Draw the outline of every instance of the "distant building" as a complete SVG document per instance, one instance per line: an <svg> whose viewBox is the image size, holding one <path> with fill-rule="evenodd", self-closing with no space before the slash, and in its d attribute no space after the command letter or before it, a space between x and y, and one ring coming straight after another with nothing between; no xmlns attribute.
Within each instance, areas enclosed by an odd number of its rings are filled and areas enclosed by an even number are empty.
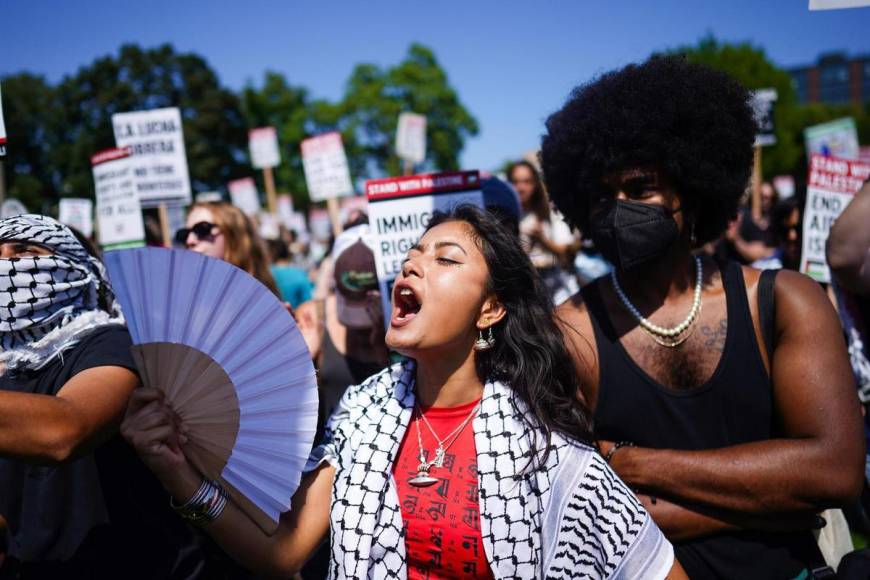
<svg viewBox="0 0 870 580"><path fill-rule="evenodd" d="M818 102L837 105L852 104L860 104L870 102L870 54L849 58L842 52L821 55L817 64L813 65L788 69L799 103L804 104Z"/></svg>

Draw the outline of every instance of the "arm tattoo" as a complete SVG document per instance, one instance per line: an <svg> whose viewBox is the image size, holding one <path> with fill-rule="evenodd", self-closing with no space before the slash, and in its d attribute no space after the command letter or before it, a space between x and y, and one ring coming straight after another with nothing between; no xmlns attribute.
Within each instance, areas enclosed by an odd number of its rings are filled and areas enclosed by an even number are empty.
<svg viewBox="0 0 870 580"><path fill-rule="evenodd" d="M719 323L718 327L705 325L702 325L700 329L706 347L713 349L721 353L724 351L727 333L727 319L722 319Z"/></svg>

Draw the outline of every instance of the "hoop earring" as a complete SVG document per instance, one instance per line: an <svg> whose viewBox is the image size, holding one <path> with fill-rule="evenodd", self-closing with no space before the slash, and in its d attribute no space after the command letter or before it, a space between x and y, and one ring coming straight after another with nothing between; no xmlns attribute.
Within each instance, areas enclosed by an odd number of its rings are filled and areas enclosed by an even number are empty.
<svg viewBox="0 0 870 580"><path fill-rule="evenodd" d="M483 330L479 330L479 338L475 342L473 347L475 351L481 352L482 351L486 351L492 348L495 344L495 340L493 336L491 327L487 329L487 337L484 336Z"/></svg>

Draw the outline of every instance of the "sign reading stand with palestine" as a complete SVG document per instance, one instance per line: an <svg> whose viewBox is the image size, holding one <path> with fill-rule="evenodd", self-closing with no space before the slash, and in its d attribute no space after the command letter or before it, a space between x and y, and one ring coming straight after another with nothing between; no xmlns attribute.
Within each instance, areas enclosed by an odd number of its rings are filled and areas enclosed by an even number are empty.
<svg viewBox="0 0 870 580"><path fill-rule="evenodd" d="M806 205L804 213L802 249L800 271L820 282L831 282L830 271L826 261L825 249L831 226L870 175L870 164L855 160L842 159L814 154L810 160Z"/></svg>
<svg viewBox="0 0 870 580"><path fill-rule="evenodd" d="M156 207L163 204L170 206L182 206L191 204L191 190L183 136L181 116L178 108L165 108L145 111L119 113L112 116L112 120L116 143L119 148L129 148L135 164L136 185L140 201L143 207Z"/></svg>
<svg viewBox="0 0 870 580"><path fill-rule="evenodd" d="M391 294L394 281L401 269L402 263L408 252L418 241L436 210L447 211L461 204L471 204L483 207L483 199L478 171L459 172L417 175L404 177L370 180L366 182L370 226L376 242L375 253L376 265L386 322L389 323L391 312Z"/></svg>
<svg viewBox="0 0 870 580"><path fill-rule="evenodd" d="M135 164L127 149L109 149L94 155L91 159L95 187L99 244L106 250L143 246L145 237L140 203L135 178Z"/></svg>

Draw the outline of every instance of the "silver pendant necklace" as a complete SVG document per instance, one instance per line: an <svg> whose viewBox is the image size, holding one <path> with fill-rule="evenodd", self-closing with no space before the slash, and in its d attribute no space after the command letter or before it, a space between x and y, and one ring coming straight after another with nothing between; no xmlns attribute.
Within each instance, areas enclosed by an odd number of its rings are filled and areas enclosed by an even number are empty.
<svg viewBox="0 0 870 580"><path fill-rule="evenodd" d="M434 431L417 404L415 404L415 410L418 416L415 422L418 444L420 462L417 469L417 475L408 480L409 484L416 487L427 487L437 483L438 479L429 475L429 471L434 467L442 467L446 451L458 438L464 429L477 413L481 405L481 400L472 410L459 426L442 441ZM432 460L426 462L426 454L423 447L421 431L419 425L421 417L426 424L438 444Z"/></svg>

